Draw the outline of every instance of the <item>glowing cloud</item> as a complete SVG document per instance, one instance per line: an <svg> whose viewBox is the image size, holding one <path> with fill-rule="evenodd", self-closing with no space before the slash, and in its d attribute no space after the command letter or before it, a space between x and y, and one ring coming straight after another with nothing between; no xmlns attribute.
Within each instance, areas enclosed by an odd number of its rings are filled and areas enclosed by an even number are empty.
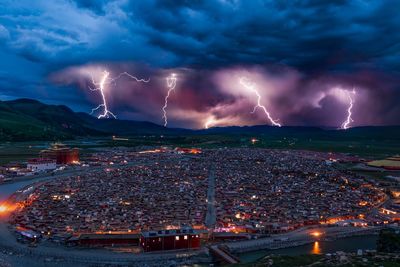
<svg viewBox="0 0 400 267"><path fill-rule="evenodd" d="M216 121L214 117L210 117L210 119L209 117L205 123L204 122L204 127L205 129L209 129L212 125L214 125Z"/></svg>

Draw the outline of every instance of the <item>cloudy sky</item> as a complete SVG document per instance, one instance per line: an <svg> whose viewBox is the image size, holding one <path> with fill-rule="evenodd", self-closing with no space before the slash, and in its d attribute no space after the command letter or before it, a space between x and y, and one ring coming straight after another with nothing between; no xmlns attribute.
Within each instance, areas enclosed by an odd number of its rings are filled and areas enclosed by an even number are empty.
<svg viewBox="0 0 400 267"><path fill-rule="evenodd" d="M103 88L108 107L118 118L151 121L163 125L162 108L167 90L166 77L172 73L177 75L176 87L169 98L168 115L170 127L203 128L207 122L210 126L272 124L261 108L252 112L258 100L255 89L260 97L260 104L264 106L273 120L283 125L307 125L340 127L346 118L351 98L353 118L351 125L400 125L400 1L337 0L281 1L253 0L185 1L171 0L159 1L53 0L17 1L1 0L0 8L0 100L20 98L34 98L50 104L65 104L77 111L89 112L102 101L100 91L91 91L101 79L107 70L112 78L124 71L141 78L150 79L148 83L137 82L128 76L123 76L115 82L107 82ZM250 89L239 82L244 77L249 82Z"/></svg>

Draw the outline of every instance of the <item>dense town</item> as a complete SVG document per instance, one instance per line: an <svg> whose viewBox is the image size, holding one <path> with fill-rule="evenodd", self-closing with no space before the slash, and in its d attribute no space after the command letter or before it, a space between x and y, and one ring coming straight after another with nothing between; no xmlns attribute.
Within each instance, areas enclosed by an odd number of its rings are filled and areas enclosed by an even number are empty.
<svg viewBox="0 0 400 267"><path fill-rule="evenodd" d="M385 200L385 194L361 178L344 171L338 170L331 166L331 161L319 158L317 153L312 153L300 151L285 151L236 149L227 151L216 151L212 157L216 160L219 159L217 175L218 179L217 186L218 220L223 226L238 227L246 228L246 230L275 232L291 230L306 225L336 221L341 218L356 219L360 217L365 218L364 214L369 212L371 208Z"/></svg>
<svg viewBox="0 0 400 267"><path fill-rule="evenodd" d="M205 202L207 185L206 176L207 172L203 164L196 164L195 159L187 159L174 155L163 154L157 159L154 154L149 154L145 163L143 159L135 161L134 165L114 168L110 167L100 172L94 172L88 171L81 175L49 182L39 187L31 197L36 199L23 210L15 216L15 222L33 229L40 231L56 233L71 232L130 231L171 228L177 228L183 225L201 225L206 208Z"/></svg>
<svg viewBox="0 0 400 267"><path fill-rule="evenodd" d="M369 163L358 157L348 154L290 150L267 149L250 147L205 149L172 147L120 147L96 149L92 152L81 155L79 149L55 143L24 163L9 163L3 169L3 176L12 180L3 179L3 185L24 180L27 186L15 192L9 199L14 205L0 203L0 215L9 211L8 222L12 235L4 240L26 243L46 249L47 244L61 243L66 247L112 247L118 250L128 246L135 255L153 251L190 251L202 260L209 261L210 254L227 263L236 263L240 261L231 253L296 246L316 241L321 238L328 239L350 236L375 234L383 227L397 227L400 211L400 191L395 187L383 187L379 180L371 179L343 167L346 163L372 169ZM166 260L177 260L178 254L166 256ZM180 259L190 259L186 256Z"/></svg>
<svg viewBox="0 0 400 267"><path fill-rule="evenodd" d="M161 148L136 151L117 150L95 153L85 161L88 166L81 174L53 180L39 185L24 203L24 208L15 213L13 217L14 224L42 233L55 234L71 234L113 232L122 232L137 233L150 230L177 229L188 226L197 229L206 229L208 176L211 169L215 168L215 217L213 225L216 232L247 233L260 234L286 232L307 225L345 223L360 226L372 225L383 222L382 214L371 211L386 200L386 194L371 182L349 172L337 169L331 164L339 157L316 152L237 148L233 149L188 150Z"/></svg>

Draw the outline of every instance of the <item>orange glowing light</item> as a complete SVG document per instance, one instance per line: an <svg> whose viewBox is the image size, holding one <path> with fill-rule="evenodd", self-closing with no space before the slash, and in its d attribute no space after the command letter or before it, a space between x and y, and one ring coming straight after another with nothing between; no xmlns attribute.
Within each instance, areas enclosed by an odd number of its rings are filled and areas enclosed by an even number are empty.
<svg viewBox="0 0 400 267"><path fill-rule="evenodd" d="M7 214L11 212L16 209L17 206L15 205L10 205L7 203L2 203L4 204L0 204L0 216L3 215Z"/></svg>
<svg viewBox="0 0 400 267"><path fill-rule="evenodd" d="M322 235L322 233L317 231L313 232L310 234L315 237L318 237Z"/></svg>
<svg viewBox="0 0 400 267"><path fill-rule="evenodd" d="M8 210L7 206L3 205L0 205L0 213L4 213Z"/></svg>
<svg viewBox="0 0 400 267"><path fill-rule="evenodd" d="M368 205L368 202L366 201L360 201L359 204L359 206L364 206Z"/></svg>
<svg viewBox="0 0 400 267"><path fill-rule="evenodd" d="M314 254L320 254L321 252L320 245L319 247L319 242L317 241L315 242L314 243L311 253Z"/></svg>
<svg viewBox="0 0 400 267"><path fill-rule="evenodd" d="M259 141L258 139L254 138L252 138L251 141L252 144L254 144Z"/></svg>

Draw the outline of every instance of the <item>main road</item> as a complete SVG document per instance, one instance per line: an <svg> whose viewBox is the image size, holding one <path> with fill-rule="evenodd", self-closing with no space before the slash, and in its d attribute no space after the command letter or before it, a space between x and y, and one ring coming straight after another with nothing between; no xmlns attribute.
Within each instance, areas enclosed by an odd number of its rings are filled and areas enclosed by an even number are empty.
<svg viewBox="0 0 400 267"><path fill-rule="evenodd" d="M210 168L209 173L208 180L207 201L207 211L205 219L205 224L210 230L214 228L216 222L215 197L215 167L213 164Z"/></svg>

